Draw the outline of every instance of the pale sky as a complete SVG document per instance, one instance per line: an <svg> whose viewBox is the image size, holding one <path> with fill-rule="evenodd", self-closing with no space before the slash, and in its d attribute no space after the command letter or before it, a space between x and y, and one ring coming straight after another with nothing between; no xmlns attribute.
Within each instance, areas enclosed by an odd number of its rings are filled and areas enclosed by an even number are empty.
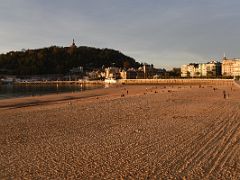
<svg viewBox="0 0 240 180"><path fill-rule="evenodd" d="M224 52L231 57L240 57L240 0L83 0L0 0L0 53L4 53L8 51L26 49L48 47L52 45L63 46L69 46L74 38L77 46L86 46L102 48L110 48L118 50L140 62L152 63L157 67L169 68L192 62L207 62L211 58L218 60L222 57Z"/></svg>

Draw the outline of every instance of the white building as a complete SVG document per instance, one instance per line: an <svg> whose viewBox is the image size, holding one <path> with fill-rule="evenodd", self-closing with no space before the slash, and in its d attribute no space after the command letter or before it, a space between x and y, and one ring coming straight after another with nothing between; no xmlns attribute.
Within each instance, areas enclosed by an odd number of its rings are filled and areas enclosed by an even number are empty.
<svg viewBox="0 0 240 180"><path fill-rule="evenodd" d="M182 65L181 68L181 77L216 77L221 75L221 63L215 61L211 61L207 63L201 63L195 64L197 63L193 63L186 65Z"/></svg>
<svg viewBox="0 0 240 180"><path fill-rule="evenodd" d="M226 59L228 58L224 57L222 63L222 75L226 77L233 77L240 76L240 59L236 58L230 59Z"/></svg>
<svg viewBox="0 0 240 180"><path fill-rule="evenodd" d="M120 73L119 68L115 67L109 67L105 69L105 78L108 79L116 79L120 78Z"/></svg>
<svg viewBox="0 0 240 180"><path fill-rule="evenodd" d="M182 65L181 68L181 77L195 77L199 76L200 71L199 64L192 63L187 65Z"/></svg>

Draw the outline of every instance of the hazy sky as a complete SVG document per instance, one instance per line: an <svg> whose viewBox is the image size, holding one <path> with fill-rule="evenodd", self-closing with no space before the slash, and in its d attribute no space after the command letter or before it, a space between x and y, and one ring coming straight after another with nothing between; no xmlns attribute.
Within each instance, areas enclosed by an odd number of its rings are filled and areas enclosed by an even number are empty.
<svg viewBox="0 0 240 180"><path fill-rule="evenodd" d="M157 67L163 67L167 68L191 62L204 62L212 58L219 60L225 51L227 56L236 57L240 57L240 0L0 0L0 54L12 50L16 50L46 47L53 45L64 46L70 45L74 37L77 46L90 46L102 48L111 48L119 50L125 54L134 58L138 61L152 63Z"/></svg>

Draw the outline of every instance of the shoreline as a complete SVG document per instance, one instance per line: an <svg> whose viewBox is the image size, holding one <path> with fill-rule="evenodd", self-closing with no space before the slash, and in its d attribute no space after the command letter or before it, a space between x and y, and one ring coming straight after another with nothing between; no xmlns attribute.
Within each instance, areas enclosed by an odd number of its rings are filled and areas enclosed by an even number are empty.
<svg viewBox="0 0 240 180"><path fill-rule="evenodd" d="M63 103L68 103L72 101L76 101L81 100L85 101L88 100L104 99L108 98L113 99L111 98L121 97L121 94L125 92L126 95L126 90L123 89L128 89L130 92L133 88L134 90L128 95L135 95L139 93L135 93L140 89L134 87L138 86L143 92L147 87L151 87L153 86L145 85L147 86L139 85L111 85L110 87L106 88L89 89L89 90L78 92L66 92L55 94L49 94L34 96L19 97L15 98L4 99L0 99L0 110L17 108L33 106L44 105L49 105Z"/></svg>
<svg viewBox="0 0 240 180"><path fill-rule="evenodd" d="M105 87L93 89L83 90L85 91L67 92L51 93L40 95L32 96L14 97L10 98L0 99L0 110L3 109L18 108L31 106L44 105L64 102L68 101L84 99L91 98L96 98L103 97L109 95L117 96L121 96L121 92L126 88L135 89L134 87L140 87L142 88L141 92L144 94L145 88L151 88L155 86L160 88L165 87L170 87L168 88L174 87L197 86L227 86L231 87L235 86L239 88L240 86L237 82L230 80L216 80L207 80L207 83L203 83L202 80L197 79L181 81L183 83L179 84L175 79L165 80L157 82L165 82L163 83L143 83L147 80L141 80L140 83L131 83L135 80L130 80L126 83L121 82L113 84L104 84L110 87ZM114 90L117 92L113 93L113 91ZM30 84L34 86L36 84ZM153 82L153 80L149 80ZM43 85L45 84L40 84Z"/></svg>
<svg viewBox="0 0 240 180"><path fill-rule="evenodd" d="M32 97L48 95L56 95L64 93L72 93L88 91L94 89L99 89L104 88L104 86L99 84L93 85L87 85L81 86L78 84L34 84L36 83L30 84L17 84L0 86L0 100L11 99L28 97Z"/></svg>

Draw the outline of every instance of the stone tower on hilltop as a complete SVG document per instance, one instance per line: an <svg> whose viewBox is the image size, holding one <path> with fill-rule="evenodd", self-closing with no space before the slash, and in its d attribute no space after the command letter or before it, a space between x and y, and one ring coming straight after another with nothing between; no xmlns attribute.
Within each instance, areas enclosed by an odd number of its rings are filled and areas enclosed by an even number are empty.
<svg viewBox="0 0 240 180"><path fill-rule="evenodd" d="M71 46L72 48L76 48L78 46L75 45L75 41L73 37L73 41Z"/></svg>
<svg viewBox="0 0 240 180"><path fill-rule="evenodd" d="M72 54L76 51L77 47L75 43L74 38L72 44L68 49L68 53L71 54Z"/></svg>

